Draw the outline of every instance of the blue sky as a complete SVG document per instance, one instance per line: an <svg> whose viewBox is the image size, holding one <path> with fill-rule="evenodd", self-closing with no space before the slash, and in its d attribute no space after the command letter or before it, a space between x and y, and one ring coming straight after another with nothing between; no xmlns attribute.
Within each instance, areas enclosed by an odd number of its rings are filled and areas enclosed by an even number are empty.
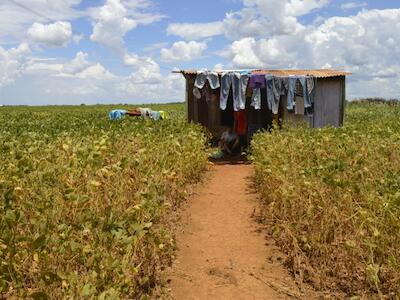
<svg viewBox="0 0 400 300"><path fill-rule="evenodd" d="M398 46L400 41L400 5L398 1L326 0L212 0L194 1L172 0L51 0L3 0L0 4L0 98L0 104L31 105L59 104L132 103L183 101L184 96L183 79L178 75L170 74L173 69L209 68L213 69L250 68L338 68L347 70L355 74L348 79L348 98L373 97L400 98L400 51Z"/></svg>

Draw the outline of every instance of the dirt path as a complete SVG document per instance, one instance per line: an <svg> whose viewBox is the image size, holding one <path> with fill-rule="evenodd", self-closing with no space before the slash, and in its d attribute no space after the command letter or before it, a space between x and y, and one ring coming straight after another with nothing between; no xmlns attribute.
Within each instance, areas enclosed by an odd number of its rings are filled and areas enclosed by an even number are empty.
<svg viewBox="0 0 400 300"><path fill-rule="evenodd" d="M170 278L173 298L178 300L199 299L305 299L316 298L312 295L301 293L281 263L282 257L272 241L267 240L252 216L257 205L257 197L250 189L252 165L239 165L216 165L212 167L211 178L203 185L198 187L182 217L183 231L177 235L178 251L177 258Z"/></svg>

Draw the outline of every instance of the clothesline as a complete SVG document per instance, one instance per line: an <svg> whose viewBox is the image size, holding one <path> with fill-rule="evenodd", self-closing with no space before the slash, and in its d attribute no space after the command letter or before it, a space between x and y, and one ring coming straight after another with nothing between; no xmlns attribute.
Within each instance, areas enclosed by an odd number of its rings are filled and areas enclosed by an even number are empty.
<svg viewBox="0 0 400 300"><path fill-rule="evenodd" d="M296 95L299 84L302 88L304 105L303 112L309 115L313 105L313 92L316 84L314 76L310 75L300 75L278 76L269 73L265 74L259 72L251 73L251 70L242 70L240 71L229 71L221 74L221 79L217 72L205 71L197 71L197 75L194 84L193 95L200 100L204 91L206 99L210 99L207 83L212 90L220 89L220 110L226 110L229 95L232 90L233 102L233 107L235 112L245 109L246 103L246 91L249 86L252 90L251 105L255 110L260 110L262 104L261 89L266 89L268 109L274 114L278 114L280 100L282 95L287 95L287 110L293 111L297 108L296 101Z"/></svg>

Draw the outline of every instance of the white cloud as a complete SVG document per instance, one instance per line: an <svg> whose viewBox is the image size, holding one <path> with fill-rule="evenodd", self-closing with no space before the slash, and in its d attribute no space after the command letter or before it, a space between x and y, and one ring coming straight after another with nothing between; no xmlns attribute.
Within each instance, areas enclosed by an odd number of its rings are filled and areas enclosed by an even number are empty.
<svg viewBox="0 0 400 300"><path fill-rule="evenodd" d="M226 55L232 63L234 67L243 68L265 68L269 69L274 68L289 68L310 67L314 64L312 56L312 51L307 43L304 43L304 36L301 33L297 36L291 36L283 35L270 38L257 39L250 37L241 39L232 43L229 47Z"/></svg>
<svg viewBox="0 0 400 300"><path fill-rule="evenodd" d="M125 65L132 67L134 70L130 76L130 81L139 84L146 84L150 85L154 84L158 84L163 81L163 77L160 71L160 67L152 58L148 57L141 57L133 53L129 53L124 56L124 61Z"/></svg>
<svg viewBox="0 0 400 300"><path fill-rule="evenodd" d="M154 103L161 102L184 101L184 90L185 82L181 74L168 74L159 81L154 83L148 84L145 82L137 80L136 74L133 73L131 76L117 85L117 90L120 97L127 99L135 99L140 103Z"/></svg>
<svg viewBox="0 0 400 300"><path fill-rule="evenodd" d="M0 44L9 43L18 43L24 38L29 27L36 22L41 24L63 20L65 21L74 19L84 15L84 12L80 11L75 8L82 0L54 0L50 1L46 0L18 0L19 6L10 1L0 1Z"/></svg>
<svg viewBox="0 0 400 300"><path fill-rule="evenodd" d="M215 65L213 69L216 70L224 70L224 65L221 63L219 63Z"/></svg>
<svg viewBox="0 0 400 300"><path fill-rule="evenodd" d="M151 57L142 57L134 53L129 53L125 47L124 37L126 33L140 25L146 25L161 20L164 16L157 13L150 13L146 11L152 7L152 2L149 0L107 0L104 6L97 9L92 10L91 15L95 20L91 40L99 43L114 50L121 55L122 60L125 65L133 68L133 72L128 78L124 78L119 85L118 91L126 91L134 89L133 85L137 86L142 93L149 89L162 85L165 80L160 71L160 67Z"/></svg>
<svg viewBox="0 0 400 300"><path fill-rule="evenodd" d="M349 10L357 8L367 7L368 5L368 3L364 2L349 2L345 3L342 3L340 7L344 10Z"/></svg>
<svg viewBox="0 0 400 300"><path fill-rule="evenodd" d="M168 62L189 61L199 58L203 55L203 53L207 48L206 42L200 42L192 41L188 42L180 41L174 43L170 49L165 48L161 49L161 57L163 60Z"/></svg>
<svg viewBox="0 0 400 300"><path fill-rule="evenodd" d="M156 14L146 13L142 11L150 6L150 2L146 0L132 0L128 1L118 0L107 0L104 6L97 8L91 10L91 16L95 21L93 27L93 32L90 38L93 41L120 52L124 52L124 42L123 37L130 31L140 25L146 25L160 20L163 16Z"/></svg>
<svg viewBox="0 0 400 300"><path fill-rule="evenodd" d="M143 49L144 52L151 52L158 51L156 52L160 51L160 49L164 48L169 44L165 42L159 42L161 43L156 43L148 46L144 48Z"/></svg>
<svg viewBox="0 0 400 300"><path fill-rule="evenodd" d="M167 30L167 35L175 35L183 38L187 40L197 40L222 34L223 32L223 22L217 21L219 22L201 23L173 23L168 25Z"/></svg>
<svg viewBox="0 0 400 300"><path fill-rule="evenodd" d="M33 23L31 27L29 28L27 33L29 38L35 43L44 44L51 47L58 47L65 46L71 41L72 37L72 28L71 23L58 21L54 23L49 24Z"/></svg>
<svg viewBox="0 0 400 300"><path fill-rule="evenodd" d="M116 76L107 70L104 66L99 63L92 63L88 61L88 54L83 52L78 52L75 57L75 58L70 61L63 64L61 69L59 73L54 76L61 77L66 77L84 79L104 80L116 78Z"/></svg>
<svg viewBox="0 0 400 300"><path fill-rule="evenodd" d="M127 15L127 10L122 4L119 0L107 0L107 2L104 6L100 8L96 17L98 19L93 28L93 32L91 36L91 40L99 43L106 46L111 47L116 47L121 49L123 46L123 38L126 33L138 25L135 20L126 17Z"/></svg>
<svg viewBox="0 0 400 300"><path fill-rule="evenodd" d="M323 67L344 68L355 74L349 78L348 97L371 96L400 97L400 35L400 9L374 10L363 10L357 14L344 17L314 17L314 21L305 23L303 16L312 13L321 16L327 16L322 9L335 2L326 0L239 0L243 5L240 10L228 12L221 20L205 23L172 23L166 29L166 35L181 37L171 43L170 39L152 40L153 44L143 50L146 55L128 52L125 42L126 35L137 27L159 21L164 16L154 12L156 7L151 0L103 0L99 7L78 11L76 6L82 0L17 0L30 9L39 12L39 16L8 1L0 1L0 87L7 99L37 99L35 103L42 101L68 101L70 96L74 103L106 101L116 102L120 99L152 102L184 99L184 81L182 77L163 71L154 57L161 54L161 59L168 62L184 62L203 57L212 37L221 35L226 38L225 44L217 53L223 60L214 68L318 68ZM72 32L73 20L81 16L88 16L93 26L91 40L116 51L126 70L130 69L130 75L115 75L99 62L92 60L86 52L78 52L72 60L61 57L54 59L33 57L36 51L43 51L45 47L35 47L36 44L54 47L63 46L73 41L78 45L83 36ZM362 0L353 0L337 6L345 10L367 6ZM26 42L27 32L31 42L30 48ZM10 84L18 79L18 84Z"/></svg>
<svg viewBox="0 0 400 300"><path fill-rule="evenodd" d="M306 15L313 11L325 6L330 2L327 0L244 0L244 7L241 11L227 14L224 20L224 32L225 36L233 40L245 37L265 37L288 34L294 36L300 31L304 29L304 25L299 22L298 17Z"/></svg>
<svg viewBox="0 0 400 300"><path fill-rule="evenodd" d="M304 28L297 18L328 5L329 0L243 0L244 8L239 11L227 13L224 19L220 21L205 23L173 23L168 26L166 34L179 36L187 40L197 40L218 35L224 34L228 39L235 40L246 37L258 37L288 34L295 35Z"/></svg>
<svg viewBox="0 0 400 300"><path fill-rule="evenodd" d="M184 78L179 74L170 74L162 75L157 71L158 65L139 64L129 76L97 76L103 68L99 68L95 65L89 67L83 71L73 75L66 74L49 76L37 76L31 81L36 85L28 88L37 93L28 95L22 95L19 101L26 101L37 95L39 90L44 91L45 95L39 93L40 97L37 97L40 104L73 104L86 103L90 104L101 103L150 103L174 101L180 100L184 102ZM26 82L26 87L30 84Z"/></svg>
<svg viewBox="0 0 400 300"><path fill-rule="evenodd" d="M89 78L91 79L102 80L113 79L117 77L114 75L103 66L99 63L95 63L97 64L91 65L89 66L80 72L75 74L75 78L85 79Z"/></svg>
<svg viewBox="0 0 400 300"><path fill-rule="evenodd" d="M62 72L68 74L75 74L80 72L87 68L90 64L87 59L88 58L88 54L83 52L78 52L75 57L72 61L68 63L63 65Z"/></svg>
<svg viewBox="0 0 400 300"><path fill-rule="evenodd" d="M79 44L85 37L84 34L76 34L78 35L74 35L72 38L75 44Z"/></svg>
<svg viewBox="0 0 400 300"><path fill-rule="evenodd" d="M14 91L14 94L19 95L20 102L23 103L29 99L37 99L35 103L40 104L78 104L83 102L88 103L97 103L98 100L114 99L117 92L116 85L127 79L117 76L108 71L101 63L90 62L88 54L83 52L78 52L72 60L68 61L64 61L59 59L37 58L34 57L29 59L23 72L24 76L21 80L30 92L29 96L22 91Z"/></svg>
<svg viewBox="0 0 400 300"><path fill-rule="evenodd" d="M12 48L7 50L0 46L0 88L6 85L13 83L15 79L21 76L24 69L25 59L26 55L30 53L30 49L27 44L23 43L16 48Z"/></svg>
<svg viewBox="0 0 400 300"><path fill-rule="evenodd" d="M24 71L24 75L39 75L43 76L56 75L62 72L63 66L64 65L55 61L47 60L43 60L35 58L31 58L26 64Z"/></svg>
<svg viewBox="0 0 400 300"><path fill-rule="evenodd" d="M78 52L72 60L64 62L56 59L49 59L31 58L27 63L24 72L29 75L45 75L55 77L81 79L91 79L98 81L116 78L116 76L107 70L104 66L99 63L93 63L88 60L88 54L83 52Z"/></svg>
<svg viewBox="0 0 400 300"><path fill-rule="evenodd" d="M143 57L133 53L126 53L123 58L124 64L133 68L132 73L127 77L120 80L115 86L117 94L121 97L127 99L132 99L132 98L141 103L156 102L164 102L180 100L183 101L184 89L184 78L179 74L171 74L169 71L166 75L161 73L159 64L149 57Z"/></svg>
<svg viewBox="0 0 400 300"><path fill-rule="evenodd" d="M297 32L296 37L290 34L259 38L243 38L233 42L228 48L228 57L232 63L232 67L299 68L344 68L354 73L351 77L348 92L350 97L365 96L388 96L389 94L399 96L400 50L397 46L400 42L400 37L397 33L400 29L400 9L388 9L386 10L364 10L353 16L345 17L333 17L326 20L319 26L309 26ZM383 88L378 88L379 82Z"/></svg>
<svg viewBox="0 0 400 300"><path fill-rule="evenodd" d="M317 9L319 9L329 4L330 0L292 0L286 4L286 11L289 15L296 16L296 17L305 15ZM260 0L258 0L258 2L263 2Z"/></svg>
<svg viewBox="0 0 400 300"><path fill-rule="evenodd" d="M400 44L400 37L397 33L400 28L400 9L395 9L391 10L377 10L363 11L352 17L334 17L327 20L306 37L306 42L313 46L315 60L315 64L319 65L324 64L329 64L333 66L347 66L359 73L369 74L376 70L384 70L394 65L397 65L400 60L400 49L394 46Z"/></svg>
<svg viewBox="0 0 400 300"><path fill-rule="evenodd" d="M260 64L267 67L273 65L284 67L320 67L324 66L341 67L349 67L355 70L370 68L386 64L385 70L393 64L393 60L400 60L400 52L394 45L400 42L400 37L396 33L399 28L400 10L373 10L360 12L357 16L345 17L333 17L328 19L319 26L315 27L309 27L300 31L296 37L288 35L279 35L269 38L256 39L252 38L241 39L232 43L229 49L233 65L242 66L247 62L251 65Z"/></svg>
<svg viewBox="0 0 400 300"><path fill-rule="evenodd" d="M151 58L128 52L125 46L124 36L131 30L141 25L150 24L164 18L160 14L151 12L154 7L151 0L106 0L102 6L86 10L78 13L73 7L81 0L55 0L54 3L63 2L67 3L54 10L53 3L49 4L49 9L45 7L47 0L35 0L33 4L25 0L19 1L30 9L27 10L18 6L0 4L0 8L10 11L14 10L19 21L13 23L11 15L7 14L8 35L0 33L0 44L3 36L10 43L9 35L22 31L26 35L29 30L28 36L32 42L49 46L62 46L72 41L78 44L84 35L73 35L70 20L86 15L91 18L93 26L91 40L114 50L120 54L121 59L126 66L133 68L130 76L117 76L106 69L102 64L90 61L88 53L78 52L73 59L28 57L26 53L22 54L23 44L18 48L5 49L0 46L0 86L9 85L2 91L13 97L7 97L8 104L18 98L18 103L53 104L71 103L121 102L125 98L132 98L136 101L162 101L175 100L183 95L183 79L180 75L162 74L158 63ZM54 22L49 23L48 17L33 13L28 10L39 10L39 14L50 15ZM158 44L156 48L147 50L159 52L167 44ZM23 34L17 34L15 40L24 40ZM10 85L17 77L21 77L17 85ZM43 48L33 48L42 52ZM51 10L54 14L45 14ZM1 17L4 11L0 11Z"/></svg>

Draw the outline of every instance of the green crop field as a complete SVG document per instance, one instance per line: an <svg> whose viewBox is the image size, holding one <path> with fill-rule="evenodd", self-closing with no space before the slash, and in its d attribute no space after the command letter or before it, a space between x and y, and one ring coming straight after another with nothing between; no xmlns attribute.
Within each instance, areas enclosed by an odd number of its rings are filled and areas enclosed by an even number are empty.
<svg viewBox="0 0 400 300"><path fill-rule="evenodd" d="M160 273L170 261L174 245L168 226L168 212L175 209L186 196L186 186L199 178L206 165L205 136L198 126L187 124L184 118L184 105L151 106L170 112L170 120L155 122L148 120L127 118L113 123L106 118L111 106L77 107L0 107L0 297L11 299L81 299L85 298L112 299L136 299L151 294L160 283Z"/></svg>
<svg viewBox="0 0 400 300"><path fill-rule="evenodd" d="M394 298L400 296L400 105L376 104L367 103L357 104L348 105L345 127L340 129L329 128L318 130L299 128L289 128L269 134L259 134L253 142L253 158L256 170L256 182L263 199L265 220L271 223L271 232L288 256L288 265L298 277L312 283L318 288L335 288L344 292L349 296L366 296L377 295L381 297Z"/></svg>
<svg viewBox="0 0 400 300"><path fill-rule="evenodd" d="M0 298L15 299L145 299L155 296L162 285L164 269L171 263L175 248L171 215L187 197L187 186L198 181L207 166L207 134L199 126L186 123L183 104L150 106L170 112L171 119L157 122L131 118L110 122L106 113L117 106L0 107ZM400 105L373 103L354 103L347 106L345 128L328 128L315 130L304 128L288 128L257 134L252 144L251 159L254 163L256 187L261 196L264 218L278 244L288 256L287 264L298 279L308 282L318 289L343 292L348 296L396 298L400 290Z"/></svg>

